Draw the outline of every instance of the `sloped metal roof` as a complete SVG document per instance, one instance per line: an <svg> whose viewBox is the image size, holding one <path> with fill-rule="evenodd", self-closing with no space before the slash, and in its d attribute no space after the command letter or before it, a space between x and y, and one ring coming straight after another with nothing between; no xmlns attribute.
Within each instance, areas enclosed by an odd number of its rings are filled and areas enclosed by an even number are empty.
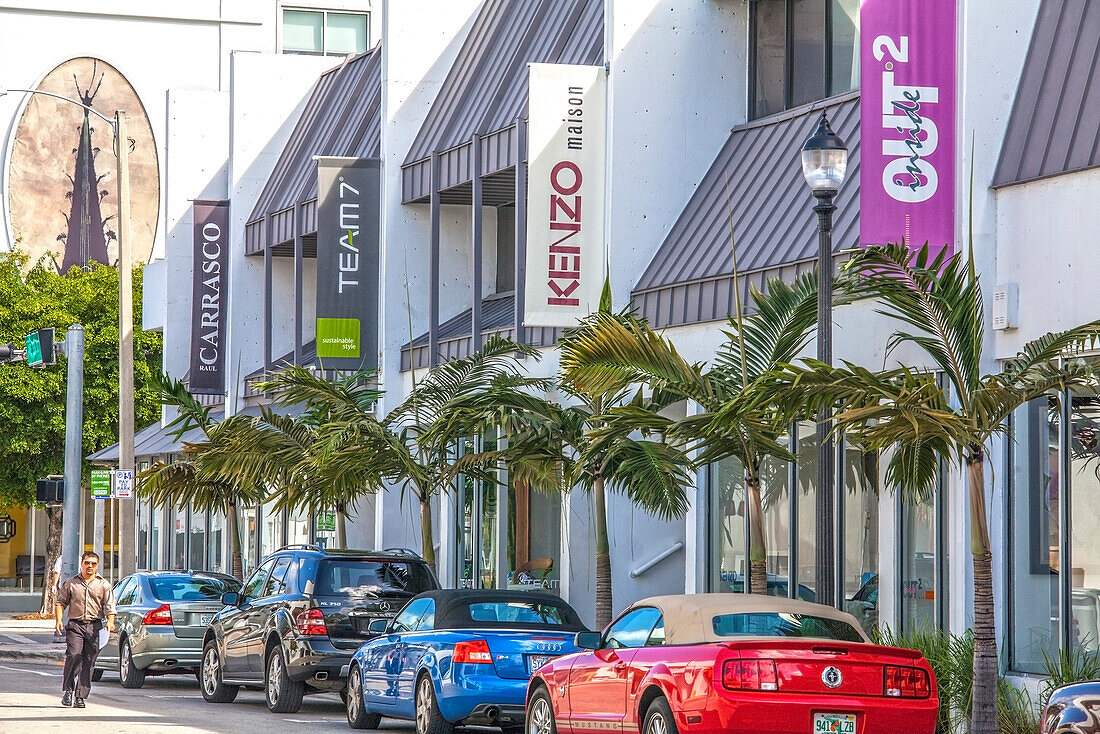
<svg viewBox="0 0 1100 734"><path fill-rule="evenodd" d="M425 168L432 152L453 152L455 161L444 161L441 191L471 180L470 154L459 152L469 146L475 134L489 138L483 152L482 174L488 174L516 165L515 135L501 135L514 126L517 119L526 115L528 97L527 64L546 63L597 65L604 63L604 0L485 0L459 53L403 163L405 178L404 201L419 201L431 191Z"/></svg>
<svg viewBox="0 0 1100 734"><path fill-rule="evenodd" d="M812 210L814 201L801 172L800 147L813 132L822 109L827 110L832 127L848 145L849 157L846 179L836 199L837 210L834 216L834 254L859 245L859 95L854 92L736 127L636 285L633 294L634 304L657 328L725 319L734 309L730 217L737 246L742 295L750 282L760 288L769 276L790 277L814 267L817 251L817 217Z"/></svg>
<svg viewBox="0 0 1100 734"><path fill-rule="evenodd" d="M1083 0L1044 0L1040 6L993 182L994 187L1019 183L1100 165L1100 77L1100 3Z"/></svg>
<svg viewBox="0 0 1100 734"><path fill-rule="evenodd" d="M380 156L381 122L381 44L372 50L350 58L341 65L323 74L317 82L305 108L258 199L246 225L246 252L250 254L263 251L267 238L263 218L269 214L275 215L273 223L272 246L294 238L293 206L304 203L307 210L298 225L299 232L304 234L316 232L316 214L317 182L314 156L339 156L376 158Z"/></svg>

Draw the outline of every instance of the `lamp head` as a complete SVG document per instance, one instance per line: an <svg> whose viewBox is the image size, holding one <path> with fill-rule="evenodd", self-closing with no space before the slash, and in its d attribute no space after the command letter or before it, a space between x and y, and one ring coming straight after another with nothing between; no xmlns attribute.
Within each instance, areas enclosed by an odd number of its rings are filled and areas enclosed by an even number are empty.
<svg viewBox="0 0 1100 734"><path fill-rule="evenodd" d="M835 134L828 122L826 113L823 111L816 131L804 144L801 151L802 170L808 186L813 192L824 191L837 191L844 181L847 163L848 150L842 138Z"/></svg>

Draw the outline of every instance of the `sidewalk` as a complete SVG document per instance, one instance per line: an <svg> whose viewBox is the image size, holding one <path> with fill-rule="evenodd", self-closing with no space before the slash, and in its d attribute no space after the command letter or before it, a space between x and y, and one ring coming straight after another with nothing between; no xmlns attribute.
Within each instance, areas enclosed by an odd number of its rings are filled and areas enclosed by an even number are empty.
<svg viewBox="0 0 1100 734"><path fill-rule="evenodd" d="M54 626L52 620L17 620L12 613L0 613L0 660L25 660L64 661L65 646L63 642L54 643Z"/></svg>

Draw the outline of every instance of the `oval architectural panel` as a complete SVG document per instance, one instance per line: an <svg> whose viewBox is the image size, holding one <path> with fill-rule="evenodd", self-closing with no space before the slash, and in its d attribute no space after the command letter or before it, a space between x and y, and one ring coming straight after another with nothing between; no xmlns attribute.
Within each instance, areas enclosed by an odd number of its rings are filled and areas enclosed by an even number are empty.
<svg viewBox="0 0 1100 734"><path fill-rule="evenodd" d="M52 258L61 271L95 262L114 264L118 258L118 210L117 165L110 124L72 103L37 93L29 96L13 140L9 176L9 208L13 233L19 248L28 253L32 264L43 257ZM159 214L160 190L158 160L151 125L135 90L115 68L99 59L84 57L65 61L46 76L36 89L79 100L112 119L116 110L126 111L129 154L132 248L134 262L146 262L151 252Z"/></svg>

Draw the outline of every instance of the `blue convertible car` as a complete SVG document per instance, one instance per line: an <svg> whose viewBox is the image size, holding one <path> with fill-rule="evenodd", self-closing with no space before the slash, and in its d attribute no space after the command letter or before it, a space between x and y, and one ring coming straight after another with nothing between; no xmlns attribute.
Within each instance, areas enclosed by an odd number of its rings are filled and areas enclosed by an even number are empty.
<svg viewBox="0 0 1100 734"><path fill-rule="evenodd" d="M351 728L377 728L382 716L415 721L417 734L449 734L455 725L494 726L509 732L523 729L526 688L532 672L554 657L576 651L572 636L585 628L576 612L559 597L539 592L491 590L436 590L422 593L410 600L394 619L373 621L369 629L380 634L362 645L352 659L348 675L347 718Z"/></svg>

